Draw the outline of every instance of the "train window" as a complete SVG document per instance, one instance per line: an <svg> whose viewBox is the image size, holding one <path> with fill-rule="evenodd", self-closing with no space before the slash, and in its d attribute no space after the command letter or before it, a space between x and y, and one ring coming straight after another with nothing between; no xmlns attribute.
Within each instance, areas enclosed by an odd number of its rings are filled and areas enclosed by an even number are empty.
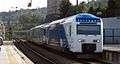
<svg viewBox="0 0 120 64"><path fill-rule="evenodd" d="M100 30L100 25L77 25L77 34L86 34L90 35L93 34L91 35L96 34L94 35L99 34L99 36L101 31Z"/></svg>
<svg viewBox="0 0 120 64"><path fill-rule="evenodd" d="M69 34L71 37L71 25L69 28Z"/></svg>
<svg viewBox="0 0 120 64"><path fill-rule="evenodd" d="M53 25L50 25L50 29L54 29L56 25L55 24L51 24Z"/></svg>
<svg viewBox="0 0 120 64"><path fill-rule="evenodd" d="M46 31L44 28L43 33L44 36L46 32Z"/></svg>
<svg viewBox="0 0 120 64"><path fill-rule="evenodd" d="M50 29L56 29L58 27L59 23L54 23L56 24L51 24L50 27Z"/></svg>

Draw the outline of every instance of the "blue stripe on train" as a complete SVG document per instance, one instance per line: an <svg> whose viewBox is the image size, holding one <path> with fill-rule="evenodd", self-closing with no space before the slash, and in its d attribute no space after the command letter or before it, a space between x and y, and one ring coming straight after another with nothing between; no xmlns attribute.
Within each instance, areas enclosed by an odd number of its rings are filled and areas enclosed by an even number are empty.
<svg viewBox="0 0 120 64"><path fill-rule="evenodd" d="M66 48L68 47L68 43L65 31L64 26L61 24L60 24L54 29L50 29L49 27L49 38L52 37L54 37L62 39L62 45L65 49Z"/></svg>
<svg viewBox="0 0 120 64"><path fill-rule="evenodd" d="M100 19L96 18L76 18L76 22L100 22Z"/></svg>
<svg viewBox="0 0 120 64"><path fill-rule="evenodd" d="M96 15L94 15L87 13L82 13L76 16L76 22L100 22L100 18L95 16Z"/></svg>

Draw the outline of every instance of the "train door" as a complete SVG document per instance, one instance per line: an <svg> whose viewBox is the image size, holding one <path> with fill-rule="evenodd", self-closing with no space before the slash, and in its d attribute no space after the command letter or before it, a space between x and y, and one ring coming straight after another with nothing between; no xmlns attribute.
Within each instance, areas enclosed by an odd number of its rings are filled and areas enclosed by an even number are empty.
<svg viewBox="0 0 120 64"><path fill-rule="evenodd" d="M38 28L38 39L40 40L38 40L41 44L42 40L42 33L41 28Z"/></svg>
<svg viewBox="0 0 120 64"><path fill-rule="evenodd" d="M46 31L44 27L43 30L42 42L45 43L45 37Z"/></svg>
<svg viewBox="0 0 120 64"><path fill-rule="evenodd" d="M67 37L69 43L71 40L71 26L70 24L67 28L67 35L66 33Z"/></svg>
<svg viewBox="0 0 120 64"><path fill-rule="evenodd" d="M42 41L44 44L48 44L48 27L46 27L42 29Z"/></svg>
<svg viewBox="0 0 120 64"><path fill-rule="evenodd" d="M66 24L65 25L66 29L65 27L66 33L67 40L68 44L67 42L68 47L66 48L69 48L71 41L72 31L71 33L72 29L71 27L72 27L70 23Z"/></svg>
<svg viewBox="0 0 120 64"><path fill-rule="evenodd" d="M48 27L46 27L45 30L45 43L48 44L48 36L49 38L48 33Z"/></svg>

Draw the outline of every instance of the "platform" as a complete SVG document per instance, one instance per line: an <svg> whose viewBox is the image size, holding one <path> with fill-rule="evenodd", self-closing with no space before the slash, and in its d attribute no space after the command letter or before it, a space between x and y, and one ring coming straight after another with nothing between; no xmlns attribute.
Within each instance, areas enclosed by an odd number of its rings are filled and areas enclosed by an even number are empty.
<svg viewBox="0 0 120 64"><path fill-rule="evenodd" d="M108 44L110 45L104 45L103 49L104 47L103 58L103 59L111 63L112 64L120 64L120 45L110 44L112 45Z"/></svg>
<svg viewBox="0 0 120 64"><path fill-rule="evenodd" d="M0 54L0 64L29 64L25 61L25 57L23 60L24 53L23 55L19 54L22 53L14 46L13 41L4 41L2 46L0 46L1 47ZM28 58L28 60L29 60L29 59ZM31 64L31 63L30 62L30 64Z"/></svg>
<svg viewBox="0 0 120 64"><path fill-rule="evenodd" d="M107 51L116 52L120 53L120 43L119 45L111 44L112 45L108 44L110 45L105 45L104 44L103 49Z"/></svg>

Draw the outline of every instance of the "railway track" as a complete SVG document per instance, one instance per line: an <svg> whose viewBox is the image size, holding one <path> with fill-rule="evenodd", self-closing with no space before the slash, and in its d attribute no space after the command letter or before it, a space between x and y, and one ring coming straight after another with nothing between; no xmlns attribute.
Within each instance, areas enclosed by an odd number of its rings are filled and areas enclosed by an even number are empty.
<svg viewBox="0 0 120 64"><path fill-rule="evenodd" d="M16 43L17 46L23 52L24 51L24 54L26 54L35 64L57 64L57 63L55 63L55 62L49 59L46 57L38 53L29 47L30 47L26 46L26 44L23 43L21 43L21 41L18 41L18 43ZM30 58L29 55L32 55ZM25 52L25 51L27 51ZM28 52L26 53L26 52Z"/></svg>
<svg viewBox="0 0 120 64"><path fill-rule="evenodd" d="M40 53L42 53L40 52L41 46L43 50L43 47L42 46L35 45L31 43L25 42L25 43L21 42L19 43L19 47L21 47L20 49L23 48L24 49L24 48L27 48L30 51L35 54L37 57L34 58L37 58L38 56L42 58L42 61L44 59L44 61L48 62L48 63L46 63L46 64L73 64L73 63L78 63L78 64L110 64L111 63L103 62L103 61L97 60L98 59L86 60L86 59L78 59L78 58L76 58L74 56L70 55L69 53L67 54L66 53L64 54L64 53L57 52L55 50L49 49L48 48L44 48L46 50L53 53L54 52L56 54L66 58L70 60L71 62L68 62L66 61L66 63L63 62L64 59L57 59L57 61L55 61L56 58L53 59L53 57L56 57L56 56L52 56L52 58L48 59L48 58L45 58L48 57L48 56L45 57L43 56L44 54L41 55ZM31 60L36 63L37 62L38 64L45 64L44 62L43 63L39 63L39 60L38 61L36 61L36 59L35 60ZM52 59L51 61L50 59ZM22 47L21 47L22 44ZM22 52L25 53L25 52ZM24 46L24 48L23 47ZM74 61L76 61L74 62ZM21 44L20 43L21 43ZM27 43L27 44L26 43ZM18 44L17 44L18 45ZM49 55L50 56L50 55ZM32 59L33 59L33 58ZM53 60L54 60L54 61ZM71 60L72 60L72 61ZM63 62L63 63L62 62Z"/></svg>
<svg viewBox="0 0 120 64"><path fill-rule="evenodd" d="M56 51L52 49L47 47L41 46L36 45L37 44L30 43L31 45L35 45L46 50L52 52L53 52L58 55L62 56L71 60L73 60L79 63L86 64L111 64L111 63L100 59L99 57L92 59L82 59L75 57L77 56L72 53L70 53L66 52L68 53L64 52Z"/></svg>

